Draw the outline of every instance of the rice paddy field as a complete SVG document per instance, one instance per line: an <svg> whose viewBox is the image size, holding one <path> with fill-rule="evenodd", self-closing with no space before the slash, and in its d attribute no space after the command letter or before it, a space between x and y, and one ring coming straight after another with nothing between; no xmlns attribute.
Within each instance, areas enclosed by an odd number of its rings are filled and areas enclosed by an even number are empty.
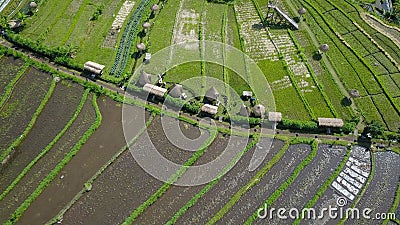
<svg viewBox="0 0 400 225"><path fill-rule="evenodd" d="M106 65L98 83L66 72L45 59L37 60L2 46L0 50L0 224L261 224L400 224L400 159L398 142L384 142L385 146L375 149L377 138L367 147L362 139L342 133L332 135L295 133L285 130L273 137L261 132L260 126L234 128L222 122L226 109L219 110L217 128L212 120L174 111L166 107L160 108L159 99L144 99L140 96L121 95L122 89L111 85L126 85L139 79L134 76L148 53L154 54L175 44L197 53L199 58L212 57L216 62L194 61L172 67L161 76L166 89L193 77L201 78L195 86L182 87L189 93L205 88L210 77L219 80L239 95L244 91L264 91L268 89L253 74L251 68L256 65L267 82L274 96L276 111L281 112L284 120L316 123L318 118L340 118L346 123L362 118L360 129L372 120L380 124L386 132L398 133L400 126L400 28L385 23L375 15L369 14L352 0L283 0L274 2L281 12L298 22L298 30L277 14L267 0L236 0L226 4L203 0L140 0L136 1L38 0L34 8L25 0L0 0L0 15L8 20L21 19L25 26L14 31L17 36L53 50L62 47L71 50L70 61L82 64L89 60ZM325 214L314 218L295 217L282 218L274 214L263 217L262 213L271 208L314 209L319 214L328 207L370 209L371 219L338 217L332 218ZM212 172L208 167L200 167L225 157L229 157L212 180L194 185L178 185L188 180L204 178ZM179 53L178 48L168 48L167 63ZM168 174L165 181L149 171L162 171ZM249 57L232 58L233 48ZM169 160L174 166L166 167L157 156ZM245 67L240 71L232 69L231 63ZM180 138L170 136L172 131L183 133ZM192 168L204 168L193 177ZM145 43L145 49L139 51L137 43ZM265 157L255 158L260 151L266 153ZM301 7L307 11L303 16L298 13ZM4 34L0 44L8 45ZM328 44L329 49L321 50L321 44ZM145 167L143 162L151 162L152 167ZM249 99L240 104L251 105ZM222 97L229 101L230 93ZM141 26L148 21L151 27ZM256 161L259 166L250 169ZM231 46L224 47L216 42Z"/></svg>

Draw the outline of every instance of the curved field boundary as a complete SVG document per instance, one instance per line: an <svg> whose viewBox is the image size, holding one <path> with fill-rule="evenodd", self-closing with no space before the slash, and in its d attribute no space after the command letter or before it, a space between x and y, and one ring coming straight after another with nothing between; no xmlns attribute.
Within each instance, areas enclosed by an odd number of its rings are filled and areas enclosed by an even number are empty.
<svg viewBox="0 0 400 225"><path fill-rule="evenodd" d="M145 210L151 205L167 191L172 184L176 181L186 172L187 168L195 163L197 159L201 157L208 147L214 140L217 136L219 132L215 129L211 129L213 130L210 130L210 136L200 148L200 149L193 154L182 166L177 172L170 177L168 181L161 186L162 187L148 199L138 207L127 217L123 223L123 225L126 225L133 224L134 220Z"/></svg>
<svg viewBox="0 0 400 225"><path fill-rule="evenodd" d="M172 225L191 207L210 190L213 186L217 184L222 177L222 175L226 173L230 168L235 165L246 152L252 148L257 144L259 140L259 136L258 135L253 138L253 139L242 151L238 153L235 157L224 169L218 176L218 178L207 184L207 185L182 207L178 210L166 224L168 225Z"/></svg>
<svg viewBox="0 0 400 225"><path fill-rule="evenodd" d="M53 180L64 167L77 153L81 148L84 144L97 129L101 124L102 120L102 116L96 101L98 96L94 95L92 101L93 106L96 112L96 121L92 125L85 133L79 141L63 159L57 165L41 182L35 190L16 210L11 216L11 218L4 225L11 225L17 222L25 211L26 211L31 204L43 191Z"/></svg>
<svg viewBox="0 0 400 225"><path fill-rule="evenodd" d="M348 147L347 150L346 154L341 162L334 172L325 182L322 186L317 192L315 196L311 199L309 201L303 208L309 208L313 207L318 200L330 186L330 185L339 175L342 169L345 167L346 163L350 157L351 153L351 147ZM294 221L292 225L298 225L302 221L301 216Z"/></svg>
<svg viewBox="0 0 400 225"><path fill-rule="evenodd" d="M373 178L375 174L375 157L373 153L373 152L370 153L371 157L370 156L371 164L371 171L366 183L356 199L353 203L349 208L353 208L357 206L357 205L360 201L364 194L367 190L369 186L369 185L373 179ZM342 225L346 222L347 218L345 217L339 221L338 225Z"/></svg>
<svg viewBox="0 0 400 225"><path fill-rule="evenodd" d="M400 39L397 39L400 37L391 34L387 32L383 29L377 26L369 20L372 20L378 23L382 26L386 27L388 29L395 30L395 31L400 33L400 29L396 27L390 26L386 24L379 19L372 15L365 13L360 13L361 18L362 18L372 27L377 30L381 33L391 38L391 40L397 44L399 47L400 45Z"/></svg>
<svg viewBox="0 0 400 225"><path fill-rule="evenodd" d="M309 63L307 62L307 58L306 58L300 45L294 36L292 31L289 29L288 28L288 33L298 51L300 51L300 55L301 59L306 66L313 80L319 91L323 97L331 112L337 119L338 115L338 114L332 104L327 95L320 84L319 83L313 69Z"/></svg>
<svg viewBox="0 0 400 225"><path fill-rule="evenodd" d="M5 103L10 97L13 91L15 86L23 75L24 75L26 71L29 67L30 65L29 63L25 63L25 64L15 77L6 87L5 90L5 92L1 100L0 101L0 111L1 111Z"/></svg>
<svg viewBox="0 0 400 225"><path fill-rule="evenodd" d="M268 198L265 202L265 204L270 205L276 201L281 195L291 184L297 177L304 168L313 160L316 155L318 148L318 142L314 139L311 144L312 149L311 153L307 156L307 158L303 160L301 164L298 165L290 177L270 196ZM258 209L246 220L245 224L250 224L258 218ZM264 205L261 205L259 209L264 207Z"/></svg>
<svg viewBox="0 0 400 225"><path fill-rule="evenodd" d="M336 42L330 37L333 43L339 48L338 44L343 44L346 48L350 50L354 55L373 76L380 89L384 92L383 93L389 101L391 106L392 106L397 113L400 114L400 108L395 102L393 98L389 93L386 88L383 84L378 78L378 77L373 71L370 65L360 56L358 52L353 49L342 37L336 30L327 20L321 12L313 6L314 5L307 0L303 0L321 17L322 20L330 31L334 33L336 37L340 40L340 42ZM364 89L368 92L364 83L362 81L361 83ZM374 105L376 108L377 112L379 112L376 105ZM353 66L352 66L355 71L357 71L355 67ZM357 72L358 77L360 76ZM350 62L348 64L352 65Z"/></svg>
<svg viewBox="0 0 400 225"><path fill-rule="evenodd" d="M386 88L383 84L377 77L377 76L373 71L370 65L361 57L359 53L350 46L336 30L327 20L325 17L319 10L315 9L313 5L307 0L304 0L311 6L312 6L321 17L333 33L345 44L347 48L351 50L351 51L373 75L383 92L389 100L391 104L395 109L398 114L400 114L400 109L397 105L394 100L389 93ZM334 4L328 0L326 1L335 7L346 17L352 22L354 26L358 29L368 38L381 50L385 53L386 57L386 51L381 47L368 35L366 35L366 33L358 24L354 22L354 20L347 15L347 14Z"/></svg>
<svg viewBox="0 0 400 225"><path fill-rule="evenodd" d="M38 108L33 115L31 120L27 126L22 134L4 151L0 157L0 161L3 163L5 159L9 157L12 152L25 138L33 127L36 122L37 119L50 98L51 97L56 85L56 82L53 78L53 80L48 91L45 96Z"/></svg>
<svg viewBox="0 0 400 225"><path fill-rule="evenodd" d="M76 119L80 113L86 101L88 95L90 91L90 89L86 89L86 90L75 112L73 116L60 133L41 151L39 155L34 158L24 169L18 176L7 188L0 196L0 202L19 182L30 170L45 154L52 149L52 148L56 143L66 132Z"/></svg>
<svg viewBox="0 0 400 225"><path fill-rule="evenodd" d="M127 145L123 147L105 164L85 183L85 187L77 194L75 196L58 214L46 223L47 224L54 224L62 220L63 216L83 195L87 190L86 186L90 186L104 171L122 155L125 151L129 150L129 147L135 143L136 141L142 134L152 122L156 115L156 114L152 113L151 117L149 119L146 123L146 124L139 132Z"/></svg>

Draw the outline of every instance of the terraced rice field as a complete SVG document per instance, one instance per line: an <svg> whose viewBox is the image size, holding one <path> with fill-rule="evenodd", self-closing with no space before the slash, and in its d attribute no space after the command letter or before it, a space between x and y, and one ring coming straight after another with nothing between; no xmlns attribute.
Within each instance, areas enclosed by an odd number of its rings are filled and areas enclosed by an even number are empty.
<svg viewBox="0 0 400 225"><path fill-rule="evenodd" d="M299 30L271 19L267 0L243 0L224 5L203 0L159 1L155 0L117 1L104 0L93 2L87 0L37 1L37 10L30 12L27 0L0 1L0 14L9 19L18 18L18 12L25 13L24 26L17 35L54 51L62 46L72 52L71 62L82 64L90 60L107 65L100 82L93 82L65 74L56 66L48 68L46 59L40 62L18 54L14 49L6 51L0 46L0 224L8 224L290 224L397 224L398 218L391 221L321 217L316 219L300 218L280 219L276 217L267 220L258 214L265 208L314 208L318 212L327 207L340 207L338 200L344 201L343 207L370 208L375 213L399 212L400 157L397 142L391 142L391 149L370 149L352 141L358 137L341 133L333 135L301 134L284 131L273 137L260 132L259 126L230 129L229 124L221 123L228 115L220 109L215 119L219 127L215 128L212 121L183 113L176 115L156 102L146 103L136 96L128 96L124 101L120 90L108 84L101 87L104 81L124 85L143 61L145 53L155 53L177 43L198 54L200 60L212 56L216 62L197 61L185 63L170 69L163 78L167 88L193 77L202 79L192 87L183 87L188 94L209 85L207 78L215 78L229 85L239 96L244 91L263 91L267 90L253 73L252 66L257 65L271 87L275 99L276 111L282 112L283 120L316 124L319 117L340 118L346 123L361 118L358 134L367 122L376 121L382 125L386 134L394 135L400 128L400 51L399 30L364 12L353 0L283 0L276 3L282 11L299 23ZM210 181L195 185L181 185L209 176L213 170L203 166L225 157L230 157ZM162 160L154 162L155 157L163 157L173 163L175 167L167 167ZM172 47L166 60L172 62L178 51ZM248 57L232 58L234 50L245 53ZM255 98L235 105L258 103L264 100ZM231 63L242 66L241 71L234 71L227 67ZM308 12L299 18L298 10L302 6ZM164 180L149 171L166 173ZM136 45L142 41L147 49L139 51ZM323 52L319 49L321 44L329 44L329 49ZM249 168L256 161L261 164L253 170ZM358 90L359 96L350 96L350 91ZM150 28L142 28L144 22L150 22ZM204 41L213 41L228 45L210 44ZM230 95L220 90L224 98L230 99ZM151 11L152 4L157 4L158 10ZM265 153L265 158L257 158L259 152ZM199 104L203 97L191 100ZM206 169L196 172L193 166ZM0 39L0 44L9 45L5 40ZM142 162L151 162L146 169ZM129 130L123 123L130 124Z"/></svg>

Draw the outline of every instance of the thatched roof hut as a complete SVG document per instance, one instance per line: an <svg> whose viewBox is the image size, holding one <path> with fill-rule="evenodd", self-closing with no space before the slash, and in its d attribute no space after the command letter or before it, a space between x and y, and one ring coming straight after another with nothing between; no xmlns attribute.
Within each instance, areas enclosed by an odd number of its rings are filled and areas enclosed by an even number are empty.
<svg viewBox="0 0 400 225"><path fill-rule="evenodd" d="M8 24L11 30L12 29L16 29L22 26L22 22L19 20L10 20Z"/></svg>
<svg viewBox="0 0 400 225"><path fill-rule="evenodd" d="M144 51L146 49L146 45L144 43L140 43L136 45L137 49L140 51Z"/></svg>
<svg viewBox="0 0 400 225"><path fill-rule="evenodd" d="M147 84L151 83L151 75L143 71L142 71L138 80L136 84L139 86L143 87L146 83Z"/></svg>
<svg viewBox="0 0 400 225"><path fill-rule="evenodd" d="M183 93L183 89L182 85L178 84L175 84L173 88L170 90L169 95L172 97L176 98L180 98L184 92Z"/></svg>
<svg viewBox="0 0 400 225"><path fill-rule="evenodd" d="M298 12L301 16L303 15L308 11L303 7L299 9Z"/></svg>
<svg viewBox="0 0 400 225"><path fill-rule="evenodd" d="M100 75L103 73L103 68L104 70L105 66L98 63L92 62L93 61L88 61L84 64L84 68L85 70L95 74Z"/></svg>
<svg viewBox="0 0 400 225"><path fill-rule="evenodd" d="M327 44L322 44L319 49L323 52L327 52L329 49L329 45Z"/></svg>
<svg viewBox="0 0 400 225"><path fill-rule="evenodd" d="M240 111L239 110L239 115L243 116L247 116L246 117L250 115L250 110L247 106L243 105L242 104Z"/></svg>
<svg viewBox="0 0 400 225"><path fill-rule="evenodd" d="M33 9L37 8L37 3L32 1L33 2L30 2L29 6L32 10Z"/></svg>
<svg viewBox="0 0 400 225"><path fill-rule="evenodd" d="M159 10L159 6L157 4L153 4L151 7L151 10L154 12Z"/></svg>
<svg viewBox="0 0 400 225"><path fill-rule="evenodd" d="M210 101L216 100L218 99L220 95L216 88L213 86L206 92L205 97Z"/></svg>
<svg viewBox="0 0 400 225"><path fill-rule="evenodd" d="M281 122L282 120L282 113L280 112L269 112L268 115L268 120L272 122Z"/></svg>
<svg viewBox="0 0 400 225"><path fill-rule="evenodd" d="M150 28L151 27L151 23L147 22L144 22L142 25L143 28L146 29Z"/></svg>
<svg viewBox="0 0 400 225"><path fill-rule="evenodd" d="M352 98L356 98L361 97L361 96L358 90L353 89L349 91L349 93Z"/></svg>
<svg viewBox="0 0 400 225"><path fill-rule="evenodd" d="M252 97L253 94L252 91L243 91L242 94L243 97L248 97L248 98Z"/></svg>
<svg viewBox="0 0 400 225"><path fill-rule="evenodd" d="M265 107L263 105L259 104L257 106L256 104L253 108L253 112L256 117L263 117L266 111Z"/></svg>
<svg viewBox="0 0 400 225"><path fill-rule="evenodd" d="M208 104L205 104L201 107L201 111L207 113L211 115L213 115L217 114L218 110L218 108L219 107Z"/></svg>
<svg viewBox="0 0 400 225"><path fill-rule="evenodd" d="M338 118L318 118L318 123L320 127L342 127L344 124L343 120Z"/></svg>
<svg viewBox="0 0 400 225"><path fill-rule="evenodd" d="M167 91L167 89L160 87L157 86L152 84L151 84L148 83L143 86L143 90L149 93L161 98L164 97L164 96Z"/></svg>

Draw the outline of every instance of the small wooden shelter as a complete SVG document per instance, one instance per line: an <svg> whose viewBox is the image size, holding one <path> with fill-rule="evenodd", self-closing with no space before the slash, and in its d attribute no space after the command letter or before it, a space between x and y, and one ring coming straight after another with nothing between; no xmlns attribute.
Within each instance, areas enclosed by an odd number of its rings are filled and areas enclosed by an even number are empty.
<svg viewBox="0 0 400 225"><path fill-rule="evenodd" d="M213 86L206 92L205 97L210 101L216 100L218 99L220 95L216 88Z"/></svg>
<svg viewBox="0 0 400 225"><path fill-rule="evenodd" d="M148 83L144 85L143 88L144 91L156 96L156 97L163 98L165 94L167 91L167 89L151 84Z"/></svg>
<svg viewBox="0 0 400 225"><path fill-rule="evenodd" d="M253 108L253 112L256 117L263 117L266 111L265 107L263 105L259 104L257 106L256 104Z"/></svg>
<svg viewBox="0 0 400 225"><path fill-rule="evenodd" d="M16 29L22 26L22 22L19 20L10 20L8 24L11 30L12 29Z"/></svg>
<svg viewBox="0 0 400 225"><path fill-rule="evenodd" d="M175 84L173 88L170 90L169 95L174 98L181 98L184 93L182 85L178 84Z"/></svg>
<svg viewBox="0 0 400 225"><path fill-rule="evenodd" d="M84 68L85 70L97 75L101 75L103 72L103 68L104 70L105 66L91 61L87 61L84 65Z"/></svg>
<svg viewBox="0 0 400 225"><path fill-rule="evenodd" d="M268 115L268 120L272 122L281 122L282 120L282 113L280 112L269 112Z"/></svg>
<svg viewBox="0 0 400 225"><path fill-rule="evenodd" d="M211 115L213 115L217 114L218 110L218 108L219 107L215 106L209 104L205 104L201 107L201 111Z"/></svg>
<svg viewBox="0 0 400 225"><path fill-rule="evenodd" d="M143 71L142 71L138 80L136 84L138 86L142 87L146 84L152 83L151 82L151 75Z"/></svg>
<svg viewBox="0 0 400 225"><path fill-rule="evenodd" d="M338 118L318 118L318 123L320 127L338 128L342 127L344 124L343 120Z"/></svg>
<svg viewBox="0 0 400 225"><path fill-rule="evenodd" d="M250 110L246 105L242 105L240 111L239 110L239 115L242 116L248 117L250 114Z"/></svg>

